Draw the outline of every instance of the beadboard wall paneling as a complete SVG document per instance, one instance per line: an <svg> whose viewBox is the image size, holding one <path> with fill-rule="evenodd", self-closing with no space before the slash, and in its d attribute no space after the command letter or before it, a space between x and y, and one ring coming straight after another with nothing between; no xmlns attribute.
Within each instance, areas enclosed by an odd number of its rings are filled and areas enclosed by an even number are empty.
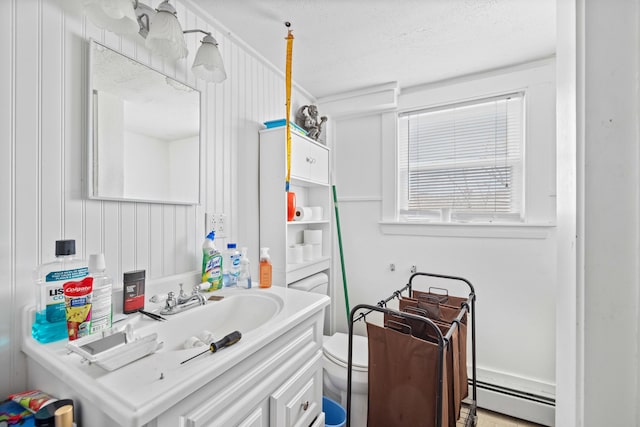
<svg viewBox="0 0 640 427"><path fill-rule="evenodd" d="M228 77L224 83L215 85L196 80L189 69L203 34L186 34L190 56L172 65L149 53L140 37L121 37L96 27L84 15L80 0L6 0L0 2L0 54L7 59L0 64L0 197L0 294L8 309L0 310L0 362L6 368L0 371L0 396L24 390L26 386L25 362L20 351L21 331L19 321L22 307L34 301L33 270L37 265L54 259L55 239L75 239L77 253L82 256L103 252L116 286L120 284L123 272L144 268L150 280L200 269L200 247L204 233L204 212L218 212L227 214L227 238L216 239L220 247L232 240L250 248L250 259L258 260L258 131L263 121L284 117L284 74L188 0L173 1L184 29L199 28L210 32L219 42ZM190 206L87 200L88 81L89 57L88 42L92 38L201 91L201 205ZM312 102L311 95L294 86L293 107ZM273 41L285 49L284 38ZM146 2L155 8L161 0Z"/></svg>

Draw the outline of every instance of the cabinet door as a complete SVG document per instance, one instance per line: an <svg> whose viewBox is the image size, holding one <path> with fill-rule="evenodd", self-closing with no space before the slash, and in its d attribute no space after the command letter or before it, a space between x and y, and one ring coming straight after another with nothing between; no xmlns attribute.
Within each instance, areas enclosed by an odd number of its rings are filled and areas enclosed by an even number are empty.
<svg viewBox="0 0 640 427"><path fill-rule="evenodd" d="M292 135L291 164L291 176L297 178L308 181L326 185L329 181L328 176L328 149L296 135Z"/></svg>
<svg viewBox="0 0 640 427"><path fill-rule="evenodd" d="M317 182L323 184L329 184L328 173L328 150L322 147L312 144L308 148L309 170L308 175L310 181Z"/></svg>
<svg viewBox="0 0 640 427"><path fill-rule="evenodd" d="M270 396L270 425L274 427L305 427L311 425L313 421L322 411L322 355L319 351L302 369L288 380Z"/></svg>
<svg viewBox="0 0 640 427"><path fill-rule="evenodd" d="M291 176L297 178L305 180L308 180L309 156L308 149L309 143L303 139L292 135L291 152Z"/></svg>

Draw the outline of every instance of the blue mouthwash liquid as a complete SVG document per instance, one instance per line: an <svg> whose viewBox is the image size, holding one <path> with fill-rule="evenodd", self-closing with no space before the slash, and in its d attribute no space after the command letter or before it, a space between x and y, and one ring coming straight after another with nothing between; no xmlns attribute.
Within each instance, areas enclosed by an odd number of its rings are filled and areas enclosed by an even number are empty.
<svg viewBox="0 0 640 427"><path fill-rule="evenodd" d="M56 261L40 265L34 272L34 276L36 287L36 309L35 320L32 326L32 337L43 344L68 338L65 304L63 285L69 281L76 281L88 275L88 267L85 261L75 256L75 240L58 240L56 244Z"/></svg>

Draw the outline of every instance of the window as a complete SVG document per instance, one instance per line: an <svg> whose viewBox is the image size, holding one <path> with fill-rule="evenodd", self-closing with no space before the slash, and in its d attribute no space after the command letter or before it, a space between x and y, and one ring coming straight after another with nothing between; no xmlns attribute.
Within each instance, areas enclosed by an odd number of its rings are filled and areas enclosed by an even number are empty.
<svg viewBox="0 0 640 427"><path fill-rule="evenodd" d="M445 223L452 218L456 220L500 221L512 219L519 220L523 218L523 163L522 159L524 126L523 115L524 93L513 93L507 95L440 107L402 113L399 117L399 185L398 192L400 217L407 220L441 219Z"/></svg>

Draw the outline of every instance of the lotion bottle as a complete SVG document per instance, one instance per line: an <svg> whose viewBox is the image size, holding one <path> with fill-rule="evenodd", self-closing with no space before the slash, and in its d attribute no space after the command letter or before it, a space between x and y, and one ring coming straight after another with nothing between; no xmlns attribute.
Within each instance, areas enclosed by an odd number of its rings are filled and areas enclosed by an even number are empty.
<svg viewBox="0 0 640 427"><path fill-rule="evenodd" d="M259 273L259 288L270 288L272 284L272 266L269 254L269 248L260 248Z"/></svg>

